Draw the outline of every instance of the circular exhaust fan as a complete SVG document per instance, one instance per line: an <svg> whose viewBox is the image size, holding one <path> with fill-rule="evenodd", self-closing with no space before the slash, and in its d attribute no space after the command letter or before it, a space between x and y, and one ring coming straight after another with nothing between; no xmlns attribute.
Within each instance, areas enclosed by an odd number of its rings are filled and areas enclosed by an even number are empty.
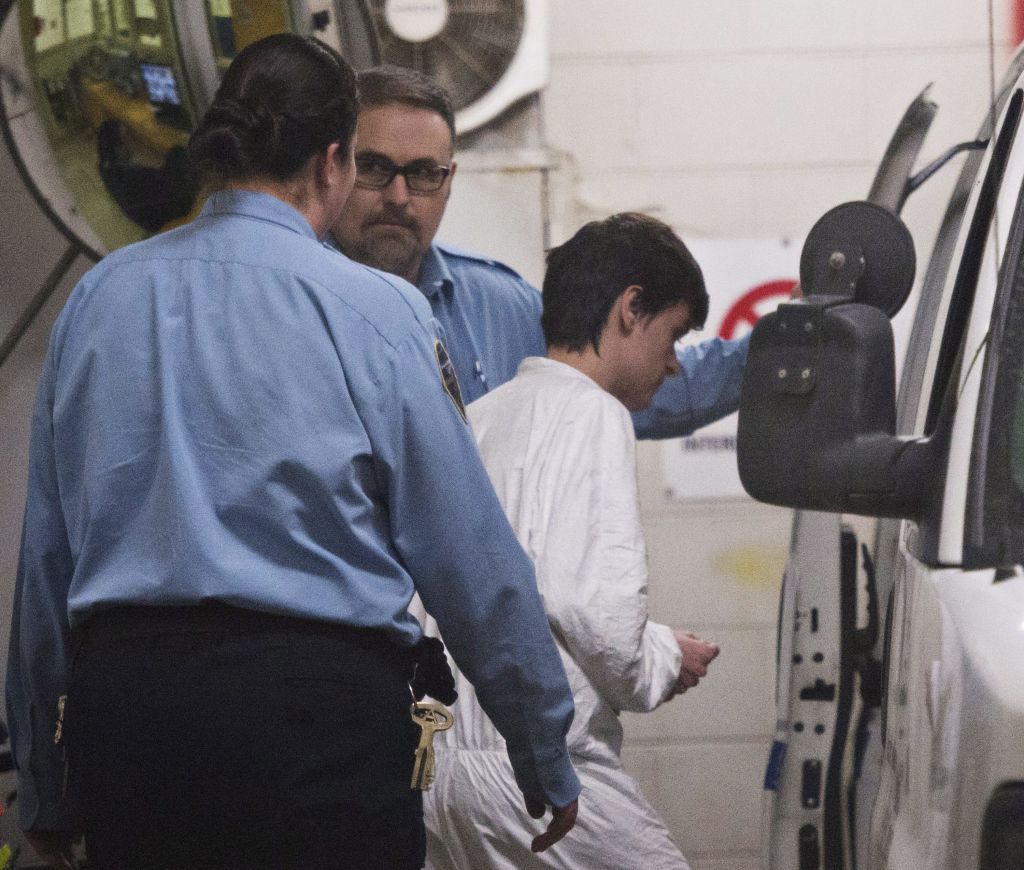
<svg viewBox="0 0 1024 870"><path fill-rule="evenodd" d="M450 93L456 110L456 125L459 133L468 132L491 120L516 100L543 87L548 73L544 0L366 0L376 35L381 62L413 68L434 78Z"/></svg>

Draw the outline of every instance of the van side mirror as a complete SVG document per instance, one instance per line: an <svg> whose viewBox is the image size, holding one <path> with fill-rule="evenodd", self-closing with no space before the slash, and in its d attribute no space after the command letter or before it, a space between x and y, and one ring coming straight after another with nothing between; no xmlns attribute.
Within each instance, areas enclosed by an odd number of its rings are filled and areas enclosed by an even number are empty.
<svg viewBox="0 0 1024 870"><path fill-rule="evenodd" d="M921 470L927 451L914 441L895 437L895 365L893 335L889 319L879 307L819 295L784 305L762 318L754 329L743 380L738 431L738 463L741 480L749 495L763 502L802 509L882 516L909 517L918 515L927 493Z"/></svg>

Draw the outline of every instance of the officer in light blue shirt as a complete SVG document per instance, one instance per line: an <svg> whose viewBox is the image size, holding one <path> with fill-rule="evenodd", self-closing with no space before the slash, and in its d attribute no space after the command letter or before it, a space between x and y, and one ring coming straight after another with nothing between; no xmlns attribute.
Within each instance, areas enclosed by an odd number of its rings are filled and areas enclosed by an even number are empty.
<svg viewBox="0 0 1024 870"><path fill-rule="evenodd" d="M504 264L434 241L447 203L456 166L453 160L454 114L446 93L435 83L413 70L384 66L359 73L362 102L358 125L355 187L333 233L336 243L353 259L399 275L420 288L442 327L467 404L513 377L522 359L546 353L540 325L541 301L539 292ZM648 408L633 415L639 437L659 438L683 436L736 410L749 340L748 336L731 342L718 338L676 350L681 372L667 379Z"/></svg>
<svg viewBox="0 0 1024 870"><path fill-rule="evenodd" d="M420 867L423 859L422 809L409 783L418 731L409 719L409 650L422 631L406 607L418 591L507 743L531 815L555 807L553 824L534 844L545 849L573 825L579 786L564 745L574 705L527 559L503 515L466 426L459 386L423 295L400 279L354 263L318 239L336 219L354 179L351 144L356 110L354 75L337 55L313 39L284 35L257 42L238 55L190 146L200 168L223 184L194 223L110 254L80 281L54 327L34 413L27 501L7 679L9 720L18 773L22 824L44 861L63 867L79 824L98 867Z"/></svg>

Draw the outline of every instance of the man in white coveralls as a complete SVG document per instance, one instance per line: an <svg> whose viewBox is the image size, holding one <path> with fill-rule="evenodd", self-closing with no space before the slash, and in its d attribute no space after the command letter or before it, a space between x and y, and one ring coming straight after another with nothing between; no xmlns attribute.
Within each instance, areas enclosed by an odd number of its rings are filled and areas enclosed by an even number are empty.
<svg viewBox="0 0 1024 870"><path fill-rule="evenodd" d="M622 214L583 226L572 239L550 252L544 285L542 325L548 348L547 357L527 357L512 380L469 405L469 418L487 470L520 543L533 560L547 615L572 687L577 712L567 742L583 787L578 824L560 844L542 854L531 854L526 817L501 738L476 701L471 684L460 674L456 725L438 738L438 778L425 803L429 869L516 868L687 870L688 865L663 823L619 763L622 735L618 711L647 712L696 684L718 652L718 646L648 620L646 551L638 503L634 430L629 413L646 408L665 377L679 370L674 345L689 329L704 324L709 302L699 267L681 240L662 222L639 214Z"/></svg>

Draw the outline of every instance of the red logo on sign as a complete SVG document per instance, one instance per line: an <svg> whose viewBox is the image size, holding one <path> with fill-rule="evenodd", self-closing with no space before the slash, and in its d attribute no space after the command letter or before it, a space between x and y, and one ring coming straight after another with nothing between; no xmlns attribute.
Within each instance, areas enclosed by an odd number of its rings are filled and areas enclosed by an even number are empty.
<svg viewBox="0 0 1024 870"><path fill-rule="evenodd" d="M772 297L789 298L792 289L798 282L792 279L783 279L762 283L749 290L732 305L723 319L718 335L725 339L731 339L735 337L739 328L744 325L752 329L760 317L756 309L759 304Z"/></svg>

